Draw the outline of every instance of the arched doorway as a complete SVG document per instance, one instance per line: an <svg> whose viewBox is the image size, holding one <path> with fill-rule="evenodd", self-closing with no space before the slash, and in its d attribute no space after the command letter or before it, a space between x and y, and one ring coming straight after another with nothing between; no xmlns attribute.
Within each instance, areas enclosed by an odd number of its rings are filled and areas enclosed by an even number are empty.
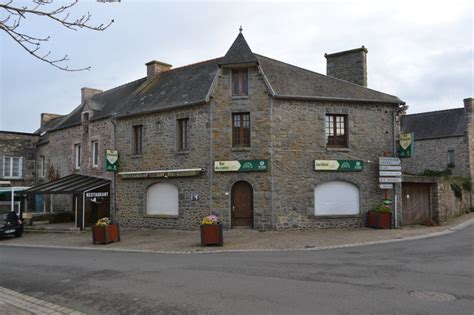
<svg viewBox="0 0 474 315"><path fill-rule="evenodd" d="M233 185L231 193L231 224L232 228L253 228L253 189L251 185L247 182L243 181L238 181Z"/></svg>

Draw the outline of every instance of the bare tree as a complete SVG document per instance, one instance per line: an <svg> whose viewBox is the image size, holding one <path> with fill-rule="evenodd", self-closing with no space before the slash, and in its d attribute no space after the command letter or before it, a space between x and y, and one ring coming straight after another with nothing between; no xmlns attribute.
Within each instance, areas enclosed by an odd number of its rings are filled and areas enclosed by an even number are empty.
<svg viewBox="0 0 474 315"><path fill-rule="evenodd" d="M79 1L75 0L65 5L58 5L54 6L53 0L32 0L32 7L15 5L12 0L4 4L0 4L0 15L0 29L4 31L25 50L34 57L51 65L59 69L67 71L77 71L90 70L90 66L82 68L72 69L65 64L69 59L67 54L61 58L55 58L51 56L51 51L46 52L41 49L42 44L50 40L50 36L42 37L33 36L22 31L20 28L21 23L29 16L37 16L42 17L46 20L52 21L69 29L76 31L80 29L87 29L97 31L103 31L109 27L115 20L111 20L108 24L92 25L91 20L92 15L88 12L75 19L70 17L70 11Z"/></svg>

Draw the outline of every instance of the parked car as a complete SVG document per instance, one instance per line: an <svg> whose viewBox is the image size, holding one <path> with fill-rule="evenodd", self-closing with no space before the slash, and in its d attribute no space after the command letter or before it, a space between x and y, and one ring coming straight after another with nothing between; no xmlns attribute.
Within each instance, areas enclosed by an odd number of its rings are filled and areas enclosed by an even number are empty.
<svg viewBox="0 0 474 315"><path fill-rule="evenodd" d="M23 223L20 219L15 212L11 212L11 211L6 212L4 211L5 212L0 212L0 236L13 235L16 237L21 237L23 232Z"/></svg>

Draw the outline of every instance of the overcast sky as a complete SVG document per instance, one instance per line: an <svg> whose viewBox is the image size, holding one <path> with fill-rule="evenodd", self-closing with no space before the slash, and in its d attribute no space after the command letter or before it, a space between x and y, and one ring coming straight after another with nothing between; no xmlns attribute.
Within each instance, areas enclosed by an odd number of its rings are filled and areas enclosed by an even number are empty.
<svg viewBox="0 0 474 315"><path fill-rule="evenodd" d="M145 63L154 59L171 64L175 67L223 56L238 34L238 28L242 24L244 35L253 52L325 74L326 61L323 54L366 46L368 50L368 84L370 88L398 96L410 106L409 113L423 112L463 106L463 99L473 95L473 6L470 1L419 2L411 1L314 1L310 2L256 1L230 1L208 2L186 1L149 1L123 0L119 3L102 3L84 0L71 11L74 16L90 11L93 16L93 23L105 23L114 18L115 23L104 32L82 30L75 32L37 18L29 18L23 22L22 28L37 36L51 36L50 43L43 48L59 58L68 53L71 67L92 66L90 71L64 72L33 58L0 30L0 130L31 132L38 128L42 112L66 114L80 103L80 87L90 87L106 90L145 76L146 72ZM0 19L5 15L0 10Z"/></svg>

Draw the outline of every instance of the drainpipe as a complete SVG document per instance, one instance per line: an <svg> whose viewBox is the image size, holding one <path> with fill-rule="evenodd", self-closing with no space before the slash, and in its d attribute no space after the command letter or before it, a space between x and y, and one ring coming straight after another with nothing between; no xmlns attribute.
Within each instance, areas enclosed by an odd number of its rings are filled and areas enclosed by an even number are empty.
<svg viewBox="0 0 474 315"><path fill-rule="evenodd" d="M113 179L112 183L113 189L113 211L114 215L113 220L114 223L117 223L117 217L116 194L117 196L116 187L116 179L117 173L115 170L113 173ZM116 125L114 120L112 119L111 118L111 122L113 126L113 144L114 150L117 150L116 145Z"/></svg>

